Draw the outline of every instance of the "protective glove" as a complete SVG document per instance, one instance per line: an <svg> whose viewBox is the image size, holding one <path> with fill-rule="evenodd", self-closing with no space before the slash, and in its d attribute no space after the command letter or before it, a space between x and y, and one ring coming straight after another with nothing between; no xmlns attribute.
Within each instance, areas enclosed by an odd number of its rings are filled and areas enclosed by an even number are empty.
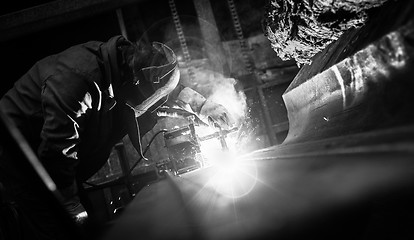
<svg viewBox="0 0 414 240"><path fill-rule="evenodd" d="M81 204L79 196L75 193L77 193L77 187L75 183L70 186L65 188L59 189L60 192L62 197L62 204L65 209L78 226L82 226L86 221L88 219L88 215L83 205Z"/></svg>
<svg viewBox="0 0 414 240"><path fill-rule="evenodd" d="M196 115L199 119L205 123L215 127L217 126L223 129L229 129L234 125L234 121L227 109L223 106L209 99L207 99L199 93L189 87L185 87L179 94L176 100L177 105L181 107L184 110L192 113Z"/></svg>
<svg viewBox="0 0 414 240"><path fill-rule="evenodd" d="M212 100L207 99L202 106L199 113L199 118L210 125L215 127L217 126L223 129L227 129L231 128L234 124L234 121L231 116L227 109L222 105L212 101Z"/></svg>
<svg viewBox="0 0 414 240"><path fill-rule="evenodd" d="M76 196L69 199L65 199L64 204L63 202L64 207L69 214L71 218L75 221L76 224L80 226L84 224L87 220L88 219L88 215L85 209L81 203L79 197Z"/></svg>

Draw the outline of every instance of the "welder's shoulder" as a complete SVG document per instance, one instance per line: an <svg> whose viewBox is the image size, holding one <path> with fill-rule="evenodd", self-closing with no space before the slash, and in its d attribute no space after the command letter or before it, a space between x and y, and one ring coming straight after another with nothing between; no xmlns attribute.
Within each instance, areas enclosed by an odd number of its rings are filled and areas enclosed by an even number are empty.
<svg viewBox="0 0 414 240"><path fill-rule="evenodd" d="M41 69L41 78L43 79L42 88L44 93L43 98L47 99L55 97L59 98L60 101L67 103L73 102L77 104L79 99L82 100L87 95L95 99L99 99L99 89L97 89L96 83L99 83L102 76L99 65L99 55L88 46L83 44L71 47L62 52L48 57L38 62L39 69Z"/></svg>
<svg viewBox="0 0 414 240"><path fill-rule="evenodd" d="M67 49L60 53L52 56L45 60L50 67L51 72L49 73L52 75L69 75L73 76L75 75L80 78L85 79L90 81L94 81L102 77L101 70L100 72L99 62L101 62L100 57L98 51L99 42L89 42L84 44L76 45Z"/></svg>

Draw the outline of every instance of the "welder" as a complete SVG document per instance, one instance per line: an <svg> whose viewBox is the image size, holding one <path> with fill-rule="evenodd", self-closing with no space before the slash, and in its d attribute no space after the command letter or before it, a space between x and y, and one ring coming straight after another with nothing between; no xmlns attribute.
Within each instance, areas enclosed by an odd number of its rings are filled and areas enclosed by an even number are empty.
<svg viewBox="0 0 414 240"><path fill-rule="evenodd" d="M74 46L60 53L45 58L39 61L25 74L14 85L0 100L0 108L14 123L22 133L56 184L63 198L65 207L74 220L81 224L87 217L87 212L83 206L78 195L80 184L88 179L104 165L110 154L112 147L123 137L128 134L137 150L142 155L140 138L156 124L156 110L167 101L174 101L198 116L201 120L213 122L226 128L232 121L224 107L205 98L195 91L179 84L180 74L175 53L167 46L157 42L151 44L133 43L120 36L115 36L107 42L93 41ZM47 202L42 203L36 202L36 207L31 206L31 200L39 198L35 192L31 190L30 182L9 159L0 159L0 180L6 187L7 192L16 203L19 212L28 220L30 227L22 230L29 239L55 239L64 238L56 227Z"/></svg>

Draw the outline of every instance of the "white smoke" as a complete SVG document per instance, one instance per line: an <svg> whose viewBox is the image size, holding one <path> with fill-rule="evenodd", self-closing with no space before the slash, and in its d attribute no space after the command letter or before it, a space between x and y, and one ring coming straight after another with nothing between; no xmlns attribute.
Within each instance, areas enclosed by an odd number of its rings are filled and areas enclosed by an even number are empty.
<svg viewBox="0 0 414 240"><path fill-rule="evenodd" d="M243 91L238 89L238 81L233 78L228 78L219 73L200 67L191 67L191 69L180 69L182 73L181 83L185 86L190 87L204 96L204 97L224 106L231 116L230 117L238 124L244 120L247 110L246 96ZM193 77L189 77L188 71L192 71Z"/></svg>

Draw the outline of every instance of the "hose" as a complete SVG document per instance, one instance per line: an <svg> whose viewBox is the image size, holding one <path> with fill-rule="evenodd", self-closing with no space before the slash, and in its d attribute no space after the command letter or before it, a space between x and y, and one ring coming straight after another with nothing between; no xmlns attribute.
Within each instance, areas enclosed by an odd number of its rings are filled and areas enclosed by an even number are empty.
<svg viewBox="0 0 414 240"><path fill-rule="evenodd" d="M138 164L144 157L145 154L148 150L153 141L155 140L156 136L160 134L160 133L164 133L168 131L166 129L162 129L160 130L154 134L148 143L148 144L142 153L142 157L141 155L139 158L133 165L130 169L129 172L130 175L134 169Z"/></svg>
<svg viewBox="0 0 414 240"><path fill-rule="evenodd" d="M138 159L133 165L130 169L128 173L129 176L135 168L141 161L144 157L146 159L144 156L144 155L148 150L150 146L155 139L160 133L164 133L168 131L169 130L163 129L161 129L152 136L145 149L143 150ZM95 184L86 181L83 183L92 187L99 187L99 185ZM114 181L120 180L122 178L117 178L119 179L115 179Z"/></svg>

